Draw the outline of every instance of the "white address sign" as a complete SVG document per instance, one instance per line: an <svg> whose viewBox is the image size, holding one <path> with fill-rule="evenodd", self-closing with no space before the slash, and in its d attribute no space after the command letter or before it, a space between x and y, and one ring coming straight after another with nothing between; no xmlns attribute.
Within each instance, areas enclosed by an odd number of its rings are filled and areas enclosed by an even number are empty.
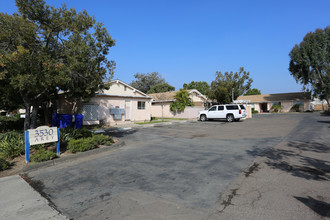
<svg viewBox="0 0 330 220"><path fill-rule="evenodd" d="M35 129L30 129L28 130L29 134L29 144L32 145L42 144L44 143L57 142L58 140L58 132L57 127L54 127L42 126Z"/></svg>

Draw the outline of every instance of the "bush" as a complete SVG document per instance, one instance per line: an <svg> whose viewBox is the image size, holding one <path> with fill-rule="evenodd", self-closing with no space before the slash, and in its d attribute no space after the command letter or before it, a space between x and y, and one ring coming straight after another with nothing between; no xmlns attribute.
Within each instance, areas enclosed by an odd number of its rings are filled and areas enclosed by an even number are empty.
<svg viewBox="0 0 330 220"><path fill-rule="evenodd" d="M62 148L66 148L68 146L68 142L72 139L78 139L83 138L92 137L92 132L86 129L87 128L77 129L73 129L69 127L64 128L60 129L60 144Z"/></svg>
<svg viewBox="0 0 330 220"><path fill-rule="evenodd" d="M1 157L0 157L0 171L2 171L8 169L10 166L11 165L10 162L8 162L5 158Z"/></svg>
<svg viewBox="0 0 330 220"><path fill-rule="evenodd" d="M301 110L300 109L300 105L299 104L295 104L291 107L290 112L300 112Z"/></svg>
<svg viewBox="0 0 330 220"><path fill-rule="evenodd" d="M98 147L98 145L110 145L114 142L112 138L108 136L104 136L103 134L99 135L94 134L92 137L76 139L71 139L68 143L68 148L71 153L82 152L94 149Z"/></svg>
<svg viewBox="0 0 330 220"><path fill-rule="evenodd" d="M32 155L31 156L31 161L34 162L40 162L55 159L53 158L57 158L57 154L51 151L48 151L44 149L41 149L39 150L35 153Z"/></svg>
<svg viewBox="0 0 330 220"><path fill-rule="evenodd" d="M0 135L0 153L3 157L12 159L13 158L19 156L23 154L25 149L24 150L23 134L19 132L13 131L9 132L7 132Z"/></svg>
<svg viewBox="0 0 330 220"><path fill-rule="evenodd" d="M110 144L114 143L114 141L111 137L107 136L102 135L104 134L96 135L95 134L92 136L92 140L93 144L98 145L112 145Z"/></svg>
<svg viewBox="0 0 330 220"><path fill-rule="evenodd" d="M71 153L82 152L94 149L98 146L93 143L93 139L91 138L81 138L81 139L74 140L76 139L71 139L68 143L68 148Z"/></svg>
<svg viewBox="0 0 330 220"><path fill-rule="evenodd" d="M252 108L252 114L255 114L260 113L254 109L256 108Z"/></svg>
<svg viewBox="0 0 330 220"><path fill-rule="evenodd" d="M20 116L21 115L17 114L16 115L8 117L6 116L0 116L0 132L5 132L15 130L24 130L24 118L20 118Z"/></svg>
<svg viewBox="0 0 330 220"><path fill-rule="evenodd" d="M275 112L279 112L283 109L282 105L278 104L274 104L273 106L272 104L271 110L273 110Z"/></svg>

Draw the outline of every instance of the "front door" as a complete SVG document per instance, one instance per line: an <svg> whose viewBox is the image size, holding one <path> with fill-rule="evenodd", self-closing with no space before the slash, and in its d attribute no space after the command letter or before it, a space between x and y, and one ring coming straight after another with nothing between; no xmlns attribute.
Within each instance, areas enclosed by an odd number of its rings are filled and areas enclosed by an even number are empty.
<svg viewBox="0 0 330 220"><path fill-rule="evenodd" d="M125 100L125 120L127 121L131 120L131 105L132 107L131 102L133 101L129 100Z"/></svg>

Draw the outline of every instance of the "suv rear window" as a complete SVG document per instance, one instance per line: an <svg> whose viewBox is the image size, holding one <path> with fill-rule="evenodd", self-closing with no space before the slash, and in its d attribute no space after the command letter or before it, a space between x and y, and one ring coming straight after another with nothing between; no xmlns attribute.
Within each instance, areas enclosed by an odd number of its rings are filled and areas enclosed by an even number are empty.
<svg viewBox="0 0 330 220"><path fill-rule="evenodd" d="M242 109L245 109L245 106L244 105L240 105L241 110Z"/></svg>
<svg viewBox="0 0 330 220"><path fill-rule="evenodd" d="M238 105L228 105L226 106L227 110L239 110L239 109Z"/></svg>

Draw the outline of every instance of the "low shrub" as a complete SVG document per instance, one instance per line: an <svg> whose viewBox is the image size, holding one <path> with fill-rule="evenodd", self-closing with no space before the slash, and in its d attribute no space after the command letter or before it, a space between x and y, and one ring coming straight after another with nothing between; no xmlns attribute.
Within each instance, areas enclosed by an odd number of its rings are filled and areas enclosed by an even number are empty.
<svg viewBox="0 0 330 220"><path fill-rule="evenodd" d="M11 132L7 132L0 135L0 153L3 157L12 159L13 158L21 155L24 153L24 149L23 134L19 132L13 131L9 131Z"/></svg>
<svg viewBox="0 0 330 220"><path fill-rule="evenodd" d="M283 108L283 106L279 104L274 104L273 106L272 104L271 110L274 112L281 112L281 111Z"/></svg>
<svg viewBox="0 0 330 220"><path fill-rule="evenodd" d="M98 145L112 145L110 144L114 143L114 141L111 137L103 135L104 134L97 134L99 135L94 134L92 137L92 140L93 144Z"/></svg>
<svg viewBox="0 0 330 220"><path fill-rule="evenodd" d="M93 143L93 139L91 138L82 138L80 139L71 139L68 143L68 149L71 153L82 152L94 149L98 146Z"/></svg>
<svg viewBox="0 0 330 220"><path fill-rule="evenodd" d="M291 107L290 112L300 112L301 110L300 109L300 105L299 104L295 104Z"/></svg>
<svg viewBox="0 0 330 220"><path fill-rule="evenodd" d="M92 137L92 132L85 128L79 129L73 129L69 127L64 128L60 129L60 142L61 148L65 148L68 146L68 142L72 139L78 139L83 138Z"/></svg>
<svg viewBox="0 0 330 220"><path fill-rule="evenodd" d="M71 153L82 152L94 149L98 147L98 145L110 145L114 142L112 138L108 136L106 136L102 134L94 134L92 137L76 139L71 139L68 143L68 149Z"/></svg>
<svg viewBox="0 0 330 220"><path fill-rule="evenodd" d="M6 160L5 158L1 157L0 158L0 171L2 171L8 169L10 167L11 163Z"/></svg>
<svg viewBox="0 0 330 220"><path fill-rule="evenodd" d="M34 162L40 162L55 159L53 158L57 158L57 154L51 151L48 151L44 149L41 149L39 150L35 153L32 155L31 156L31 161Z"/></svg>
<svg viewBox="0 0 330 220"><path fill-rule="evenodd" d="M260 113L254 109L256 108L252 108L252 114L255 114Z"/></svg>

